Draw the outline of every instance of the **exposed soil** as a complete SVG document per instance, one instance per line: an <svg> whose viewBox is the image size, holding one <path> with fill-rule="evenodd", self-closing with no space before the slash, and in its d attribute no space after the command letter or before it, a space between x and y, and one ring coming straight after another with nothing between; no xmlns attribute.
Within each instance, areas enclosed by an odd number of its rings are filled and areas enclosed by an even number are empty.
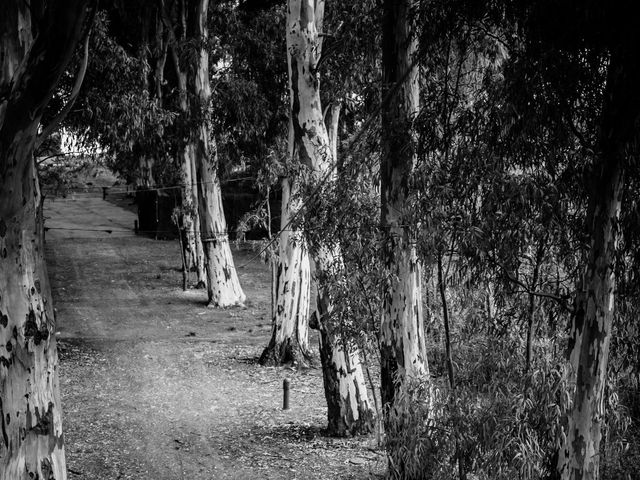
<svg viewBox="0 0 640 480"><path fill-rule="evenodd" d="M117 205L131 201L122 195L103 201L101 189L46 201L46 251L58 321L60 375L69 479L113 480L118 479L296 479L369 478L384 472L385 458L372 437L339 440L324 436L326 410L320 369L263 368L255 362L269 338L269 272L250 249L233 250L241 281L248 299L245 307L222 310L206 308L206 292L199 290L182 291L178 241L158 241L133 234L134 213ZM282 411L282 383L285 378L291 379L291 409Z"/></svg>

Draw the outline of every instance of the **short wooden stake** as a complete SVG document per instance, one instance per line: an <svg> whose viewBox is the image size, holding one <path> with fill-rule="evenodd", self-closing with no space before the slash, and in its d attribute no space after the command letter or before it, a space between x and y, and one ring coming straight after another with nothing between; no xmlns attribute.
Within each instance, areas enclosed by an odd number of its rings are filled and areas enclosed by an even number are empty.
<svg viewBox="0 0 640 480"><path fill-rule="evenodd" d="M283 382L283 410L285 410L289 409L290 389L290 382L288 379L284 379Z"/></svg>

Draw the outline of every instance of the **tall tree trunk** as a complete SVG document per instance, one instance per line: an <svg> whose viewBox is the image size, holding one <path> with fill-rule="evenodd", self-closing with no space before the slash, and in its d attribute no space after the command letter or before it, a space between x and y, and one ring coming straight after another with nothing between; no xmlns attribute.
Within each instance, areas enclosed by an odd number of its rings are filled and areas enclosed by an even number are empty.
<svg viewBox="0 0 640 480"><path fill-rule="evenodd" d="M184 235L183 249L185 249L184 256L188 259L187 262L189 270L195 270L197 277L196 288L203 288L207 286L206 265L199 224L197 177L195 161L195 157L192 144L188 143L184 148L182 152L182 157L180 160L182 181L184 186L182 189L182 208L181 212Z"/></svg>
<svg viewBox="0 0 640 480"><path fill-rule="evenodd" d="M40 201L33 161L33 150L41 117L83 33L83 25L92 18L94 2L83 0L71 0L64 3L48 4L40 19L32 21L29 3L11 2L4 6L0 22L1 45L0 50L0 334L0 417L2 436L0 443L0 480L66 479L66 471L57 367L58 362L55 337L55 323L50 287L43 256L42 236L38 220ZM33 40L31 35L36 24L40 29Z"/></svg>
<svg viewBox="0 0 640 480"><path fill-rule="evenodd" d="M161 15L157 8L153 8L153 15L155 15L155 33L153 55L154 63L153 86L153 90L151 94L156 100L159 106L163 107L163 96L164 74L168 52L169 43L167 39L167 35L166 28L162 22Z"/></svg>
<svg viewBox="0 0 640 480"><path fill-rule="evenodd" d="M325 114L325 123L327 130L329 142L331 149L332 158L338 161L339 159L338 155L339 131L339 124L341 108L341 103L335 102L329 105ZM337 171L339 172L342 170L338 164Z"/></svg>
<svg viewBox="0 0 640 480"><path fill-rule="evenodd" d="M640 70L638 45L626 45L611 54L601 124L599 155L595 167L587 225L591 243L584 275L577 289L576 306L572 321L569 349L575 384L572 407L569 413L566 434L558 455L558 472L560 478L570 480L596 480L599 476L601 429L606 413L604 396L615 296L614 266L624 169L630 148L637 148L637 125L640 118Z"/></svg>
<svg viewBox="0 0 640 480"><path fill-rule="evenodd" d="M243 303L246 297L241 288L234 264L229 242L226 222L223 210L220 184L217 174L217 151L214 139L210 140L206 117L211 95L209 82L208 53L206 48L208 0L190 0L188 16L188 30L199 45L193 59L192 77L188 82L188 87L191 91L191 120L194 122L190 137L192 160L195 164L198 196L198 213L200 217L201 238L206 259L207 287L209 306L225 307Z"/></svg>
<svg viewBox="0 0 640 480"><path fill-rule="evenodd" d="M381 216L383 232L386 236L383 246L383 260L388 280L387 288L383 295L383 312L381 328L381 378L382 404L388 408L393 405L396 390L408 377L429 380L429 371L426 353L423 319L421 266L417 258L411 230L406 224L409 218L405 216L409 181L415 162L415 141L412 131L412 120L419 110L418 70L411 65L417 48L417 42L409 21L409 11L412 5L412 0L384 0L383 55L383 97L397 87L391 101L382 113L382 126L384 150L381 168Z"/></svg>
<svg viewBox="0 0 640 480"><path fill-rule="evenodd" d="M332 179L330 174L333 164L332 150L321 109L317 64L321 51L321 41L318 33L322 28L324 8L324 0L289 0L287 15L287 44L293 141L300 161L312 171L313 182ZM331 270L341 265L340 247L331 248L321 245L311 245L318 281L317 310L321 341L320 351L328 410L329 433L336 435L353 434L372 431L373 427L373 411L369 402L357 348L342 340L340 333L331 323L332 304L328 288L321 279L337 273ZM343 269L337 275L344 275Z"/></svg>
<svg viewBox="0 0 640 480"><path fill-rule="evenodd" d="M275 265L274 290L274 303L272 311L272 332L270 342L261 355L260 365L278 365L287 363L298 364L305 363L309 356L308 331L308 320L310 300L310 268L308 252L302 232L292 231L288 226L289 220L297 208L292 205L293 199L291 198L292 180L286 177L282 182L281 230L279 237L278 257Z"/></svg>
<svg viewBox="0 0 640 480"><path fill-rule="evenodd" d="M190 209L189 214L192 220L192 260L197 276L197 281L196 288L207 288L207 281L206 260L202 238L198 231L200 223L200 216L198 207L199 203L198 191L196 183L197 179L197 171L195 161L195 156L191 156L190 175L189 179Z"/></svg>
<svg viewBox="0 0 640 480"><path fill-rule="evenodd" d="M184 186L181 193L181 216L180 220L183 230L183 256L187 261L188 270L195 270L197 277L196 288L205 288L207 283L206 261L200 233L200 222L198 208L199 202L198 197L196 161L192 142L187 139L177 160L181 173L181 181ZM159 12L168 37L167 42L171 60L173 64L179 97L179 107L187 119L190 111L188 98L187 71L181 64L178 52L178 42L186 42L186 28L187 14L186 7L183 2L173 6L177 9L173 18L164 2L161 2Z"/></svg>
<svg viewBox="0 0 640 480"><path fill-rule="evenodd" d="M346 436L372 432L375 426L375 413L368 396L358 347L347 340L335 328L328 319L332 312L332 306L329 293L324 286L319 285L317 296L317 309L316 316L320 333L320 355L323 372L323 380L327 405L328 431L331 435L340 436ZM323 260L336 264L330 252L325 252ZM327 265L322 265L316 262L316 267L325 272L329 271L331 267Z"/></svg>

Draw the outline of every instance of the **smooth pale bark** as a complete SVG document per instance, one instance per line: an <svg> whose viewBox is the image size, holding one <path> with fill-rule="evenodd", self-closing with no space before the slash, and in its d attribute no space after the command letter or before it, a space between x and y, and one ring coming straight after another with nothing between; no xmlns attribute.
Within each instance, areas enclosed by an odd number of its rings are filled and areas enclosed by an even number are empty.
<svg viewBox="0 0 640 480"><path fill-rule="evenodd" d="M604 396L615 299L615 252L619 231L618 220L620 212L624 168L631 150L635 149L638 141L637 125L640 118L640 95L637 88L640 83L640 66L637 61L640 56L638 45L626 45L611 54L605 91L597 162L594 169L596 173L592 187L587 226L591 242L584 275L577 289L576 307L572 320L569 350L575 383L572 407L568 415L566 431L558 456L558 476L564 480L596 480L599 476L601 429L605 421L605 400Z"/></svg>
<svg viewBox="0 0 640 480"><path fill-rule="evenodd" d="M382 114L382 133L384 149L381 167L381 217L383 232L386 236L383 246L383 262L386 270L387 286L383 294L383 311L381 327L381 382L382 404L388 408L393 405L396 391L408 377L429 380L429 371L426 353L423 319L421 267L417 257L411 230L406 226L407 220L405 216L409 180L415 163L415 139L412 133L412 121L418 111L419 101L418 70L411 64L417 49L417 41L410 28L409 13L412 4L411 0L384 0L383 55L383 98L398 85L394 95Z"/></svg>
<svg viewBox="0 0 640 480"><path fill-rule="evenodd" d="M206 128L202 127L200 137L196 146L195 153L198 178L198 190L201 238L206 260L208 302L210 306L219 307L226 307L244 303L246 298L240 285L234 264L229 243L225 218L222 209L222 201L220 184L216 174L216 168L208 160L208 156L202 152L207 149Z"/></svg>
<svg viewBox="0 0 640 480"><path fill-rule="evenodd" d="M206 263L202 242L202 238L199 234L198 193L196 186L196 175L195 156L193 150L193 145L190 143L183 149L181 161L181 170L183 184L182 195L182 201L181 220L184 236L183 248L188 270L195 270L197 277L197 288L206 287L207 283L207 278L205 265Z"/></svg>
<svg viewBox="0 0 640 480"><path fill-rule="evenodd" d="M181 208L178 220L180 231L181 246L183 259L183 290L188 289L189 277L189 273L197 267L195 255L196 251L196 237L192 212L197 211L197 204L192 204L192 190L194 189L191 165L191 155L188 155L188 149L184 148L182 154L182 158L180 159L181 173L181 180L184 186L181 190ZM204 269L204 260L202 268Z"/></svg>
<svg viewBox="0 0 640 480"><path fill-rule="evenodd" d="M200 217L199 217L196 160L193 143L189 142L184 146L180 163L184 187L182 191L182 222L185 233L186 240L184 244L185 250L184 254L188 259L189 268L195 270L197 275L197 288L206 287L207 283L206 260L202 241L202 237L199 233ZM187 113L189 109L187 98L187 74L180 67L175 43L172 44L172 52L180 94L180 106L183 112Z"/></svg>
<svg viewBox="0 0 640 480"><path fill-rule="evenodd" d="M601 432L602 425L605 420L604 393L613 315L615 282L614 273L614 259L622 182L621 164L617 162L605 171L600 186L604 191L597 195L594 217L591 221L592 239L587 270L576 301L577 310L572 321L570 362L575 373L576 388L573 405L569 415L565 443L560 451L558 468L563 479L598 479Z"/></svg>
<svg viewBox="0 0 640 480"><path fill-rule="evenodd" d="M184 146L177 161L180 166L183 188L181 194L181 203L182 207L180 221L183 231L183 240L181 244L183 251L183 257L189 271L195 270L197 277L196 288L204 288L207 284L206 259L200 233L199 202L198 198L196 161L193 141L188 141ZM184 2L177 6L176 18L172 18L164 3L161 1L159 11L168 39L162 42L166 43L165 50L170 53L175 75L176 85L179 95L179 108L188 117L190 110L190 106L187 97L187 72L181 65L178 53L178 42L186 42L186 33L187 12ZM179 37L176 33L176 29L180 32ZM156 87L161 89L161 84Z"/></svg>
<svg viewBox="0 0 640 480"><path fill-rule="evenodd" d="M282 182L281 230L279 235L278 256L274 266L274 289L272 315L272 330L270 342L263 352L259 361L261 365L301 364L306 363L309 356L308 331L311 280L309 257L302 232L291 230L288 224L294 211L299 207L292 206L291 189L291 179L285 178Z"/></svg>
<svg viewBox="0 0 640 480"><path fill-rule="evenodd" d="M334 179L332 149L321 109L317 64L321 49L321 41L318 32L322 26L324 6L324 0L289 0L287 15L287 43L292 126L296 151L301 162L310 169L313 182L330 181ZM357 347L348 345L343 341L339 332L334 330L331 325L332 303L327 286L323 285L322 278L337 273L331 269L339 268L338 275L344 275L339 246L330 248L322 245L312 245L314 264L319 281L318 288L316 317L319 324L321 345L320 350L328 412L328 425L330 434L341 435L369 432L373 429L373 410L369 402Z"/></svg>
<svg viewBox="0 0 640 480"><path fill-rule="evenodd" d="M189 216L192 227L189 231L189 237L192 265L197 275L197 288L206 288L209 283L209 273L207 269L207 258L203 241L204 231L201 227L200 212L200 201L206 201L198 187L198 153L195 145L192 141L185 146L184 163L184 168L189 172L185 182L184 198L187 202L189 207L184 214ZM176 46L174 42L172 49L181 95L181 106L184 112L188 112L187 93L187 73L181 70L180 63L176 54ZM191 93L194 98L201 98L201 94L206 96L206 102L210 97L210 90L208 82L208 55L205 63L195 67L207 82L205 87L200 92L196 81L190 85L195 88ZM208 6L196 2L195 19L195 31L191 30L194 36L206 36L206 30L202 31L199 27L203 23L203 14L205 19ZM185 3L181 2L179 6L183 33L183 41L187 40L186 36L187 14ZM219 214L226 232L225 218L222 208L220 188L218 183L218 188L217 196L214 192L212 201L219 202ZM231 259L232 279L236 276L235 282L238 282L230 252L227 245L226 251L222 246L223 253ZM244 295L239 286L235 289L240 302L244 301ZM200 111L201 103L196 105L192 104L191 115ZM228 262L219 262L218 265L225 269ZM209 289L208 294L211 303L212 293ZM207 56L207 51L203 50ZM218 276L222 272L217 272Z"/></svg>
<svg viewBox="0 0 640 480"><path fill-rule="evenodd" d="M40 29L34 38L29 4L21 2L10 2L5 5L0 20L1 47L0 94L0 418L2 434L0 441L0 480L66 479L66 471L57 366L58 362L55 337L55 323L49 283L43 256L42 232L38 222L40 199L34 167L33 152L40 120L83 32L82 27L92 16L94 1L71 0L48 4L37 24Z"/></svg>
<svg viewBox="0 0 640 480"><path fill-rule="evenodd" d="M329 143L331 147L331 154L333 159L338 159L338 145L339 123L341 108L341 103L335 102L330 105L327 109L324 120L327 130ZM339 167L337 171L340 171Z"/></svg>
<svg viewBox="0 0 640 480"><path fill-rule="evenodd" d="M185 182L185 186L188 186L188 194L190 195L189 210L189 215L192 220L192 241L191 239L192 264L195 269L197 276L196 288L206 288L208 280L207 281L206 261L203 243L202 236L198 234L198 230L200 223L200 217L198 205L199 199L196 184L197 175L196 173L195 156L191 156L189 183ZM184 198L189 198L186 194Z"/></svg>
<svg viewBox="0 0 640 480"><path fill-rule="evenodd" d="M240 285L230 248L226 222L223 210L220 184L217 174L217 150L213 139L209 139L206 117L211 94L209 81L208 52L206 48L208 0L192 0L189 5L188 22L194 38L200 45L193 59L193 73L187 84L192 97L190 108L191 118L194 123L190 136L192 160L196 172L201 238L206 260L208 302L210 306L225 307L243 303L246 298Z"/></svg>

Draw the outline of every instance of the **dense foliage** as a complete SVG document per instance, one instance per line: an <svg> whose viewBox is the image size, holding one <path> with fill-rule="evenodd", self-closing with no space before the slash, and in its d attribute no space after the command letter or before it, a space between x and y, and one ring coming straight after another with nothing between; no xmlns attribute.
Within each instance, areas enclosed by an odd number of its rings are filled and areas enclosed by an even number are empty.
<svg viewBox="0 0 640 480"><path fill-rule="evenodd" d="M433 385L409 384L388 419L386 436L390 478L410 478L546 478L554 472L573 389L566 361L570 325L589 251L590 198L598 191L598 151L603 125L609 67L621 45L635 40L625 7L605 7L594 1L581 9L570 3L534 2L529 8L514 2L425 1L417 2L411 18L420 46L412 65L420 71L420 110L412 125L418 152L403 226L412 232L423 269L424 301ZM303 228L312 245L340 245L342 256L334 277L321 279L331 285L335 307L329 325L348 343L357 343L364 353L371 389L379 355L379 319L386 278L380 263L382 244L379 189L380 115L391 99L381 97L380 28L383 13L374 1L328 3L319 71L324 106L340 105L337 180L299 189L303 208L288 228ZM283 176L309 174L286 153L288 110L284 4L245 2L218 2L210 13L213 100L207 121L219 143L221 175L239 171L257 179L265 199ZM145 87L144 42L123 48L124 33L116 30L106 13L98 17L91 39L92 54L85 93L67 124L109 151L114 169L133 176L140 156L154 156L159 174L176 177L172 161L184 140L175 90L166 87L164 104ZM629 151L616 255L616 311L606 390L601 469L602 478L630 478L640 465L639 393L638 266L640 262L637 151ZM265 201L247 218L266 227Z"/></svg>

